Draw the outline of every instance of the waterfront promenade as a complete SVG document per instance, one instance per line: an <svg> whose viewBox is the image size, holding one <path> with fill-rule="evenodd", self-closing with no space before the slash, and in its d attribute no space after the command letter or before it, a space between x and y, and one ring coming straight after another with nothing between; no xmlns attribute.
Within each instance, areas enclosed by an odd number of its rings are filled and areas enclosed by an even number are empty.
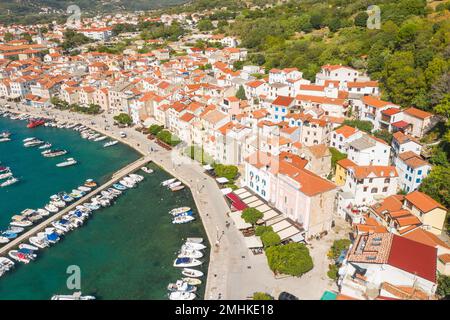
<svg viewBox="0 0 450 320"><path fill-rule="evenodd" d="M328 262L326 255L334 239L343 237L345 230L338 228L321 241L313 240L310 245L310 250L314 263L314 269L307 274L300 278L289 277L275 278L273 274L268 267L266 258L264 254L255 256L246 247L242 234L232 225L227 229L226 221L232 222L226 215L230 210L215 180L206 175L200 164L180 155L175 151L166 151L140 133L131 128L120 129L113 126L113 120L111 115L92 116L66 112L47 108L42 110L20 105L13 110L39 116L52 118L62 121L81 123L132 147L187 185L191 190L211 245L210 261L205 293L205 299L245 299L257 291L264 291L276 296L282 291L287 291L296 295L301 299L319 299L325 290L336 289L333 281L327 278ZM127 138L122 139L119 134L120 130L127 133Z"/></svg>
<svg viewBox="0 0 450 320"><path fill-rule="evenodd" d="M113 177L108 181L67 207L43 221L12 241L0 248L0 256L6 256L9 251L15 248L20 244L25 242L31 237L35 235L51 225L51 223L60 219L70 211L75 209L76 207L85 203L90 199L106 189L121 179L125 176L137 170L146 164L150 161L148 157L144 157L139 159L127 166L114 173Z"/></svg>

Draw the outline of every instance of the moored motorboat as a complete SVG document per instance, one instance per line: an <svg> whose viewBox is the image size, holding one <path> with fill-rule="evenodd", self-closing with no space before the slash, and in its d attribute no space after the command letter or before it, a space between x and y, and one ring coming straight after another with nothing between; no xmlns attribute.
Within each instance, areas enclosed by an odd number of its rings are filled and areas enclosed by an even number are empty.
<svg viewBox="0 0 450 320"><path fill-rule="evenodd" d="M38 251L40 249L37 247L29 244L23 243L18 245L20 249L25 249L34 251Z"/></svg>
<svg viewBox="0 0 450 320"><path fill-rule="evenodd" d="M202 250L206 249L206 246L200 243L190 242L186 241L184 245L181 247L184 248L196 250Z"/></svg>
<svg viewBox="0 0 450 320"><path fill-rule="evenodd" d="M173 264L174 267L184 268L187 267L191 267L200 266L203 262L194 258L176 258Z"/></svg>
<svg viewBox="0 0 450 320"><path fill-rule="evenodd" d="M13 259L19 262L21 262L27 264L31 261L30 257L22 253L17 250L13 250L9 252L8 251L8 255Z"/></svg>
<svg viewBox="0 0 450 320"><path fill-rule="evenodd" d="M115 183L117 184L113 184L113 187L118 190L121 191L123 191L127 189L127 187L119 183Z"/></svg>
<svg viewBox="0 0 450 320"><path fill-rule="evenodd" d="M196 243L200 244L203 243L203 238L197 237L189 237L186 239L186 243Z"/></svg>
<svg viewBox="0 0 450 320"><path fill-rule="evenodd" d="M20 179L13 177L11 177L5 181L4 182L0 184L0 187L6 187L14 184L20 181L18 180Z"/></svg>
<svg viewBox="0 0 450 320"><path fill-rule="evenodd" d="M110 147L115 145L119 142L115 140L112 141L108 142L103 145L104 148Z"/></svg>
<svg viewBox="0 0 450 320"><path fill-rule="evenodd" d="M170 185L170 184L175 182L177 179L175 178L171 179L169 179L162 182L161 184L162 186L166 186Z"/></svg>
<svg viewBox="0 0 450 320"><path fill-rule="evenodd" d="M56 164L57 167L66 167L74 165L78 163L74 158L69 158L67 159L66 160L66 161Z"/></svg>
<svg viewBox="0 0 450 320"><path fill-rule="evenodd" d="M171 189L179 186L183 183L179 181L176 181L168 185L169 188Z"/></svg>
<svg viewBox="0 0 450 320"><path fill-rule="evenodd" d="M170 213L168 214L175 215L185 212L191 211L191 208L189 207L178 207L180 208L175 208L168 212Z"/></svg>
<svg viewBox="0 0 450 320"><path fill-rule="evenodd" d="M179 185L181 186L172 187L169 189L173 192L175 192L183 190L185 187L184 185Z"/></svg>
<svg viewBox="0 0 450 320"><path fill-rule="evenodd" d="M177 291L175 292L171 292L169 295L169 299L172 300L194 300L196 296L195 295L194 293L188 292L183 292Z"/></svg>
<svg viewBox="0 0 450 320"><path fill-rule="evenodd" d="M149 174L153 173L154 171L151 169L146 167L142 167L141 170L146 173Z"/></svg>
<svg viewBox="0 0 450 320"><path fill-rule="evenodd" d="M64 155L68 153L68 151L64 150L47 150L42 153L44 157L50 158L57 157Z"/></svg>
<svg viewBox="0 0 450 320"><path fill-rule="evenodd" d="M10 171L7 171L7 172L0 174L0 180L6 179L12 177L13 175L14 174Z"/></svg>
<svg viewBox="0 0 450 320"><path fill-rule="evenodd" d="M173 218L172 223L175 224L183 224L191 222L195 220L194 216L186 215L184 216L178 216Z"/></svg>
<svg viewBox="0 0 450 320"><path fill-rule="evenodd" d="M37 149L47 149L52 147L52 144L47 142L47 143L44 144L38 147L40 148Z"/></svg>
<svg viewBox="0 0 450 320"><path fill-rule="evenodd" d="M174 292L178 291L183 292L196 292L198 288L185 282L181 280L177 280L176 283L170 283L167 288L169 291Z"/></svg>
<svg viewBox="0 0 450 320"><path fill-rule="evenodd" d="M198 278L203 277L204 273L199 270L189 268L185 268L182 270L182 274L187 277L196 278Z"/></svg>
<svg viewBox="0 0 450 320"><path fill-rule="evenodd" d="M195 250L184 250L180 252L177 257L180 258L192 258L199 259L203 257L203 253L199 251Z"/></svg>
<svg viewBox="0 0 450 320"><path fill-rule="evenodd" d="M88 187L93 188L97 187L97 183L93 180L92 179L88 179L87 181L86 179L84 186Z"/></svg>
<svg viewBox="0 0 450 320"><path fill-rule="evenodd" d="M97 299L93 296L82 296L82 293L80 292L75 292L71 295L53 295L51 298L51 300L94 300Z"/></svg>
<svg viewBox="0 0 450 320"><path fill-rule="evenodd" d="M202 281L199 279L195 278L191 278L187 277L188 278L183 278L182 281L194 286L201 285Z"/></svg>

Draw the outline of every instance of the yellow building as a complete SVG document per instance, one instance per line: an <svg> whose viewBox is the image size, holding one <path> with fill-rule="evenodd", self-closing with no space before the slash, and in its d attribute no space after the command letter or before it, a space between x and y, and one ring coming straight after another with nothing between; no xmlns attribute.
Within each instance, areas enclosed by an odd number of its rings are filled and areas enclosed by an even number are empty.
<svg viewBox="0 0 450 320"><path fill-rule="evenodd" d="M432 233L437 235L441 234L444 229L445 220L447 212L446 208L442 205L427 195L419 191L415 191L405 196L405 207L409 209L422 223L424 229Z"/></svg>
<svg viewBox="0 0 450 320"><path fill-rule="evenodd" d="M347 172L349 168L356 166L356 164L350 160L348 159L343 159L339 161L338 161L336 165L335 181L336 185L341 186L343 186L345 183L347 175Z"/></svg>

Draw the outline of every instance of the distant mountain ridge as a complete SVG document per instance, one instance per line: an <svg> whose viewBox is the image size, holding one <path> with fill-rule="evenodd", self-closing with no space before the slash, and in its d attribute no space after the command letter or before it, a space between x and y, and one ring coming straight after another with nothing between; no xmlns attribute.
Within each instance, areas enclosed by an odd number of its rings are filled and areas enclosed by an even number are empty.
<svg viewBox="0 0 450 320"><path fill-rule="evenodd" d="M63 0L14 0L6 2L2 1L0 3L0 11L2 16L5 15L20 17L28 14L59 13L65 12L68 6L73 5L78 5L82 11L97 12L101 13L110 12L116 12L122 10L131 11L148 10L162 8L169 6L183 4L190 1L188 0L77 0L73 1Z"/></svg>

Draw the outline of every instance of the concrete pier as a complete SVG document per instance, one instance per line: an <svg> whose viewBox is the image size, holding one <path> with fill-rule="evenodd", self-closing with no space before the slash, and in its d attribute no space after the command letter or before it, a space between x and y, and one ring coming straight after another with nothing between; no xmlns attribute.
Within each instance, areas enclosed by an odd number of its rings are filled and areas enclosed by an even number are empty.
<svg viewBox="0 0 450 320"><path fill-rule="evenodd" d="M28 239L51 225L51 223L58 220L69 212L73 210L78 206L89 201L93 197L94 197L127 175L134 172L151 161L148 157L143 157L114 173L111 179L99 187L95 189L67 207L62 209L61 211L53 215L47 219L34 226L23 234L6 244L0 248L0 256L6 256L9 251L15 248L20 244L28 241Z"/></svg>

